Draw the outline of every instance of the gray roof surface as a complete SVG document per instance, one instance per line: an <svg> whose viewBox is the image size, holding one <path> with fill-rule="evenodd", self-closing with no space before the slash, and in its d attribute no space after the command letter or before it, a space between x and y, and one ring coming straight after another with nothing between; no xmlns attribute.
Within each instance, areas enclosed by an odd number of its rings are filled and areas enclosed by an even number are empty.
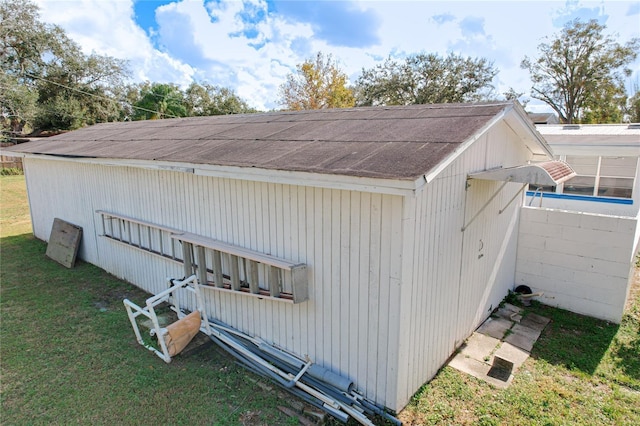
<svg viewBox="0 0 640 426"><path fill-rule="evenodd" d="M636 146L640 148L640 128L627 124L611 124L589 125L582 124L573 126L561 125L537 125L536 128L551 145L561 144L578 145L621 145Z"/></svg>
<svg viewBox="0 0 640 426"><path fill-rule="evenodd" d="M376 107L289 112L280 112L143 121L107 123L99 124L38 141L18 145L10 150L25 153L78 157L163 161L232 166L380 178L415 179L425 174L447 157L459 146L484 128L499 113L513 105L509 102L497 103L418 105L395 107Z"/></svg>

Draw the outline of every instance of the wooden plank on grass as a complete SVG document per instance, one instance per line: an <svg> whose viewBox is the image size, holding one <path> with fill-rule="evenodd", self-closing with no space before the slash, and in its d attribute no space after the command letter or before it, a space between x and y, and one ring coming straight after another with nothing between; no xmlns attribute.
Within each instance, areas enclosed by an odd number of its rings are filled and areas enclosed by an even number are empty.
<svg viewBox="0 0 640 426"><path fill-rule="evenodd" d="M58 218L55 218L53 224L46 252L46 256L66 267L71 268L74 266L82 235L82 228Z"/></svg>

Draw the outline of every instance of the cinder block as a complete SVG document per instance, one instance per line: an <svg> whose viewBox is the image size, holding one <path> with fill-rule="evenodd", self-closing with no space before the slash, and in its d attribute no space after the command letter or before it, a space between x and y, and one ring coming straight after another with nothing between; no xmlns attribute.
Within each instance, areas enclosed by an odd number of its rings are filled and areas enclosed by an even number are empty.
<svg viewBox="0 0 640 426"><path fill-rule="evenodd" d="M595 302L590 300L578 298L564 294L547 291L540 300L545 304L589 316L609 321L616 323L620 323L622 316L624 306L614 306L599 302Z"/></svg>
<svg viewBox="0 0 640 426"><path fill-rule="evenodd" d="M628 278L612 277L609 275L601 274L596 271L575 271L574 276L574 281L590 287L606 289L613 292L622 291L626 292L626 288L628 284Z"/></svg>
<svg viewBox="0 0 640 426"><path fill-rule="evenodd" d="M547 264L543 264L542 267L541 275L545 277L549 278L553 280L574 281L575 269L566 268L562 266L551 265Z"/></svg>
<svg viewBox="0 0 640 426"><path fill-rule="evenodd" d="M532 207L524 207L521 212L521 220L524 220L526 222L547 223L547 215L548 211L545 209L536 208Z"/></svg>
<svg viewBox="0 0 640 426"><path fill-rule="evenodd" d="M561 211L548 211L547 222L550 224L573 227L580 227L581 216L584 215L580 213Z"/></svg>
<svg viewBox="0 0 640 426"><path fill-rule="evenodd" d="M533 223L528 224L535 227L535 228L535 233L543 237L553 237L558 238L566 227L561 225L551 224L538 225ZM530 232L534 233L534 231Z"/></svg>
<svg viewBox="0 0 640 426"><path fill-rule="evenodd" d="M518 243L521 247L534 248L532 249L545 250L546 248L546 244L547 238L536 234L528 233L521 233L518 237Z"/></svg>
<svg viewBox="0 0 640 426"><path fill-rule="evenodd" d="M530 287L536 291L550 287L550 279L542 276L528 273L524 273L516 270L516 275L515 282L516 286L519 285L526 285Z"/></svg>
<svg viewBox="0 0 640 426"><path fill-rule="evenodd" d="M582 270L587 269L590 267L589 259L584 257L573 254L546 251L542 255L542 263L562 267L568 269L578 270Z"/></svg>
<svg viewBox="0 0 640 426"><path fill-rule="evenodd" d="M580 218L580 227L588 229L610 231L616 232L618 228L620 218L615 216L609 216L592 214L584 213Z"/></svg>
<svg viewBox="0 0 640 426"><path fill-rule="evenodd" d="M566 227L561 232L562 238L567 240L579 242L587 244L598 244L613 247L629 247L633 237L614 231L594 230L583 228L576 228Z"/></svg>
<svg viewBox="0 0 640 426"><path fill-rule="evenodd" d="M535 262L530 258L526 258L518 257L516 263L516 269L524 273L536 274L540 274L543 264L540 262Z"/></svg>
<svg viewBox="0 0 640 426"><path fill-rule="evenodd" d="M632 218L619 218L617 231L620 232L633 235L636 231L636 230L639 225L639 220Z"/></svg>
<svg viewBox="0 0 640 426"><path fill-rule="evenodd" d="M615 262L605 260L597 259L589 259L592 266L592 270L595 272L614 277L624 278L628 278L631 265L629 263Z"/></svg>

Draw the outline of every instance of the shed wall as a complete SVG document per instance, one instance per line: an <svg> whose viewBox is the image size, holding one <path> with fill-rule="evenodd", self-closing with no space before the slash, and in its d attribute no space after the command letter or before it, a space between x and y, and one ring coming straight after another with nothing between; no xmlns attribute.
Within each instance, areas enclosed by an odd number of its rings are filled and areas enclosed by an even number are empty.
<svg viewBox="0 0 640 426"><path fill-rule="evenodd" d="M83 227L83 237L79 257L154 294L166 288L166 277L183 277L181 264L99 236L102 232L101 217L95 210L105 210L212 238L308 265L309 281L309 301L295 305L281 302L210 291L205 296L211 315L241 330L302 355L308 354L314 361L352 379L368 397L396 409L398 331L401 311L400 300L403 199L397 196L199 176L180 172L87 164L75 161L26 158L25 163L34 233L39 239L48 240L53 218L58 217Z"/></svg>
<svg viewBox="0 0 640 426"><path fill-rule="evenodd" d="M544 295L537 299L546 304L617 323L621 321L633 274L635 251L637 247L639 226L637 218L610 216L528 207L523 209L520 226L516 275L516 283L530 286L534 292L542 291Z"/></svg>
<svg viewBox="0 0 640 426"><path fill-rule="evenodd" d="M405 225L415 228L415 237L405 234L405 255L403 271L403 281L411 284L403 295L404 313L400 331L399 386L396 406L403 407L419 387L434 376L453 352L491 312L513 286L519 210L523 199L522 184L486 181L471 180L467 186L467 174L500 166L506 167L522 164L530 157L513 132L505 123L497 125L471 145L414 199L405 201ZM492 196L497 193L496 197L487 205Z"/></svg>

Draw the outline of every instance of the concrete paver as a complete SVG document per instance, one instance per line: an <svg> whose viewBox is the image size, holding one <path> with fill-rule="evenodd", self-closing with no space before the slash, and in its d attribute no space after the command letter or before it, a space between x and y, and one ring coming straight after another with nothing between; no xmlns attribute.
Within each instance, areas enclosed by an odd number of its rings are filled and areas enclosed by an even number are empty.
<svg viewBox="0 0 640 426"><path fill-rule="evenodd" d="M476 330L476 332L487 335L493 337L497 339L502 339L507 331L515 324L511 321L501 317L494 318L490 317Z"/></svg>
<svg viewBox="0 0 640 426"><path fill-rule="evenodd" d="M491 365L481 361L471 358L459 353L450 361L449 365L456 369L493 385L498 388L502 389L507 388L513 379L512 375L505 381L497 379L488 375L491 368Z"/></svg>
<svg viewBox="0 0 640 426"><path fill-rule="evenodd" d="M511 343L506 342L502 342L501 346L496 350L494 355L507 359L514 363L514 370L516 370L526 361L530 354L530 353L510 344Z"/></svg>
<svg viewBox="0 0 640 426"><path fill-rule="evenodd" d="M479 333L473 333L471 337L467 341L460 351L463 355L480 360L489 360L496 347L500 342L500 340L490 336Z"/></svg>
<svg viewBox="0 0 640 426"><path fill-rule="evenodd" d="M461 349L450 361L450 366L487 382L498 388L507 388L512 381L513 376L530 355L530 351L546 325L551 321L547 318L527 312L521 308L510 304L506 304L496 311L496 315L489 318L469 337Z"/></svg>

